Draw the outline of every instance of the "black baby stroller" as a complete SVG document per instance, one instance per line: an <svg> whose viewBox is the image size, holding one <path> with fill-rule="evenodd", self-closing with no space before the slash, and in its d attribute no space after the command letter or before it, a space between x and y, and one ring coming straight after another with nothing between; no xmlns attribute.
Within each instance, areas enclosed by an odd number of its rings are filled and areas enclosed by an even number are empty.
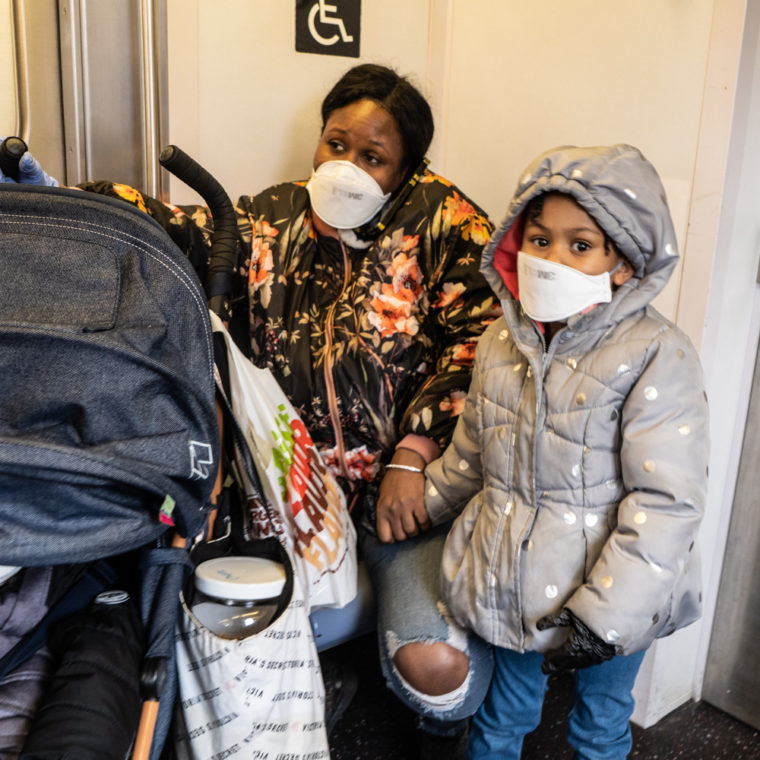
<svg viewBox="0 0 760 760"><path fill-rule="evenodd" d="M129 673L129 644L143 628L138 675L117 707L126 723L127 752L135 734L131 719L140 711L140 695L151 708L142 710L146 725L132 756L159 758L170 726L175 676L172 669L177 600L187 563L185 540L204 532L218 468L219 444L215 398L213 349L207 299L192 266L153 219L129 205L77 190L3 184L0 188L0 561L0 655L0 676L19 668L42 643L52 622L117 582L139 601L139 614L125 638L109 640L108 660ZM80 751L66 755L64 736L69 725L49 709L48 735L56 738L48 755L43 743L25 757L97 757ZM110 730L97 723L111 693L89 694L84 682L81 709L92 717L91 733ZM28 630L17 632L11 623L33 587L37 596L24 621ZM98 757L125 756L116 733L107 739L114 753ZM71 693L62 687L57 700L71 707ZM106 594L100 605L125 598ZM16 592L16 601L8 602L9 589Z"/></svg>

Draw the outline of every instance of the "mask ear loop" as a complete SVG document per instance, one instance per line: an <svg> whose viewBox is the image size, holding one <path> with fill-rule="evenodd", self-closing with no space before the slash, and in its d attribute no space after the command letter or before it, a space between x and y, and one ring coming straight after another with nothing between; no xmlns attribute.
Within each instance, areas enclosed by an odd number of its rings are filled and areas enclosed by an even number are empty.
<svg viewBox="0 0 760 760"><path fill-rule="evenodd" d="M429 158L424 158L401 189L387 210L379 221L375 223L368 223L354 230L355 234L361 239L371 239L377 236L380 232L384 231L388 224L408 198L414 187L418 184L421 177L429 163Z"/></svg>

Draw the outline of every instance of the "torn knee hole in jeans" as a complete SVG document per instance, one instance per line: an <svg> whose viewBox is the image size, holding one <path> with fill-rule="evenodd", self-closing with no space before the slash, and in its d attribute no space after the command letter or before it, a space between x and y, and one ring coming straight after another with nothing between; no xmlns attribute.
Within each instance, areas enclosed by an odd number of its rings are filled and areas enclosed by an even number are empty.
<svg viewBox="0 0 760 760"><path fill-rule="evenodd" d="M394 658L399 649L407 644L416 643L431 645L435 643L444 643L466 654L467 633L453 619L444 603L440 600L437 604L439 612L447 625L447 635L445 639L416 639L401 641L394 631L386 631L385 636L389 657L396 675L406 690L430 710L445 712L461 703L467 695L471 674L469 670L463 683L455 689L442 695L431 695L421 692L411 685L401 674L395 665Z"/></svg>

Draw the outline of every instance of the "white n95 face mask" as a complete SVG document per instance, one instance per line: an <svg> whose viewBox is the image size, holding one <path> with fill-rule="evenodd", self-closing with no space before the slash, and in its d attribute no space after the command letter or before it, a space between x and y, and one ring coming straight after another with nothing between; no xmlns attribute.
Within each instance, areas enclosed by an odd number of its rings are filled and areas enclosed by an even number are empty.
<svg viewBox="0 0 760 760"><path fill-rule="evenodd" d="M390 193L384 194L379 184L366 172L347 160L334 160L323 163L313 172L306 186L315 213L330 226L337 229L353 229L369 221L390 197Z"/></svg>
<svg viewBox="0 0 760 760"><path fill-rule="evenodd" d="M520 251L517 257L517 266L519 298L525 312L533 319L540 322L562 321L596 304L611 302L612 293L610 276L622 263L622 259L611 272L605 272L598 275L589 275L567 266L530 255Z"/></svg>

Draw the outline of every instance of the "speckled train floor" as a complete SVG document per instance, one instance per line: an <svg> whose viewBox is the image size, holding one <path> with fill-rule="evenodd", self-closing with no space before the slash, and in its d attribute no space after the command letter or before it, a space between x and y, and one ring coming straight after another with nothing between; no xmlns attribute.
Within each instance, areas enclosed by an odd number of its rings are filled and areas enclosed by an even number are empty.
<svg viewBox="0 0 760 760"><path fill-rule="evenodd" d="M359 677L359 692L335 727L330 738L332 760L417 760L417 750L411 716L385 688L377 663L374 634L357 639L332 650L330 655L353 663ZM633 725L633 748L629 760L760 760L760 732L705 703L688 702L646 731ZM522 756L523 760L571 760L572 752L565 740L565 716L569 705L571 683L565 679L552 679L545 704L542 724L535 732L527 737Z"/></svg>

